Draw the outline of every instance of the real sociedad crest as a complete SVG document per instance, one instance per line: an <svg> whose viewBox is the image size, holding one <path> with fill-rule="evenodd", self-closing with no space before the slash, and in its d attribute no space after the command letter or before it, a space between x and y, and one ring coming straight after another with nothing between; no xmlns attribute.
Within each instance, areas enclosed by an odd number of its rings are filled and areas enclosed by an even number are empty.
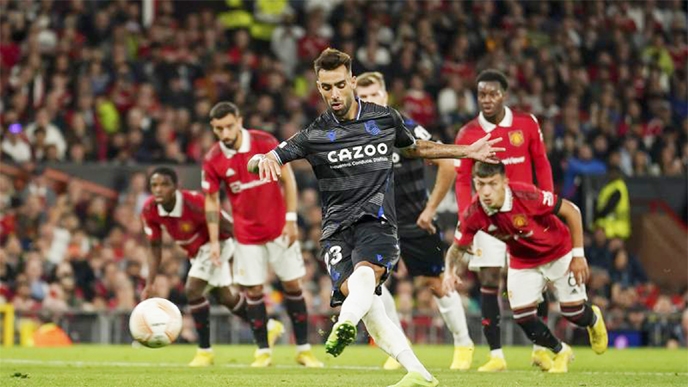
<svg viewBox="0 0 688 387"><path fill-rule="evenodd" d="M365 131L372 135L378 135L381 131L377 124L375 120L369 120L364 123Z"/></svg>

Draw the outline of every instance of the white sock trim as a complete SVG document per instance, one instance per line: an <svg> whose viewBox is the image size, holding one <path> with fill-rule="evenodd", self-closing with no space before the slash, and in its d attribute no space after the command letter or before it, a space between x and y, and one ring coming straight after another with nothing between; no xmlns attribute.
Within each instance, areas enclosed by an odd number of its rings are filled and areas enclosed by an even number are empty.
<svg viewBox="0 0 688 387"><path fill-rule="evenodd" d="M256 352L256 354L260 355L265 353L269 354L273 353L272 352L270 348L259 348Z"/></svg>
<svg viewBox="0 0 688 387"><path fill-rule="evenodd" d="M297 345L296 347L297 353L309 351L311 350L311 345L309 344L305 344L301 345Z"/></svg>
<svg viewBox="0 0 688 387"><path fill-rule="evenodd" d="M496 357L504 359L504 354L502 349L500 348L501 349L491 350L490 352L490 356L492 357Z"/></svg>

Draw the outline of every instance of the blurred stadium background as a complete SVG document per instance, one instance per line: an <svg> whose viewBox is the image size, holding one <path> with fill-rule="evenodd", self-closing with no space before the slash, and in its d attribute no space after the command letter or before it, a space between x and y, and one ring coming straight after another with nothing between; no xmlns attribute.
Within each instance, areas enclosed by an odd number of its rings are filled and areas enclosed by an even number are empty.
<svg viewBox="0 0 688 387"><path fill-rule="evenodd" d="M452 143L458 127L477 115L474 78L483 68L498 68L508 75L511 85L508 106L535 114L540 121L559 193L582 206L587 227L586 253L593 272L589 284L590 298L605 310L612 346L688 346L687 168L688 164L687 9L685 1L364 1L358 0L264 1L58 1L0 0L0 116L2 127L0 173L0 312L4 317L4 343L31 344L33 331L40 323L57 322L75 343L129 343L127 318L143 287L148 252L138 216L147 194L146 172L154 165L175 165L185 188L200 188L200 159L215 140L206 120L211 105L225 99L239 104L247 127L265 130L284 140L296 132L325 109L315 86L311 62L327 46L341 49L354 57L354 72L381 71L386 77L392 103L445 142ZM330 281L316 256L321 222L318 193L308 164L294 163L300 188L299 223L308 273L304 282L312 320L312 342L321 343L320 330L329 331L332 310L328 307ZM408 334L414 343L450 343L428 288L414 289L402 266L389 282ZM631 207L631 235L618 237L613 228L599 229L599 192L608 184L607 170L621 169L631 201L615 203ZM163 272L156 283L159 293L185 309L183 286L187 261L169 241L165 246ZM251 333L219 307L213 310L213 343L250 343ZM468 312L473 340L481 344L478 290L474 278L467 274L461 293ZM450 243L456 221L456 204L452 192L440 207L440 220ZM511 321L507 298L503 298L505 344L524 344L528 342ZM557 318L557 307L552 303L550 324L570 343L586 341ZM271 314L281 316L279 287L270 288ZM195 342L193 324L188 318L181 340Z"/></svg>

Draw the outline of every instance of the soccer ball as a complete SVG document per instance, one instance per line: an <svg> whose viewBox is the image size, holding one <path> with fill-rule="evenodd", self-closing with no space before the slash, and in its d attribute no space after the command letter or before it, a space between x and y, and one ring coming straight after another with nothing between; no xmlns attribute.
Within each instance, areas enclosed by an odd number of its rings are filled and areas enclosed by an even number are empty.
<svg viewBox="0 0 688 387"><path fill-rule="evenodd" d="M180 333L182 328L182 316L178 307L168 300L161 298L150 298L138 304L132 312L129 321L129 327L132 337L137 341L143 345L150 348L158 348L166 346L170 344L176 340Z"/></svg>

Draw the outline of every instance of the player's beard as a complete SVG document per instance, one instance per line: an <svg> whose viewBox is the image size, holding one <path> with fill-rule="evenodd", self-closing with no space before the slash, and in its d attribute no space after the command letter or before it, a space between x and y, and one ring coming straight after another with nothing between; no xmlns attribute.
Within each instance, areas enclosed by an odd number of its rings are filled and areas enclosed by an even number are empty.
<svg viewBox="0 0 688 387"><path fill-rule="evenodd" d="M351 108L353 101L352 99L344 99L339 101L339 102L342 107L341 109L337 110L336 111L333 107L333 103L331 101L330 106L330 111L338 118L345 118Z"/></svg>
<svg viewBox="0 0 688 387"><path fill-rule="evenodd" d="M221 141L224 146L228 149L229 149L233 150L236 143L236 139L232 140L225 140Z"/></svg>

